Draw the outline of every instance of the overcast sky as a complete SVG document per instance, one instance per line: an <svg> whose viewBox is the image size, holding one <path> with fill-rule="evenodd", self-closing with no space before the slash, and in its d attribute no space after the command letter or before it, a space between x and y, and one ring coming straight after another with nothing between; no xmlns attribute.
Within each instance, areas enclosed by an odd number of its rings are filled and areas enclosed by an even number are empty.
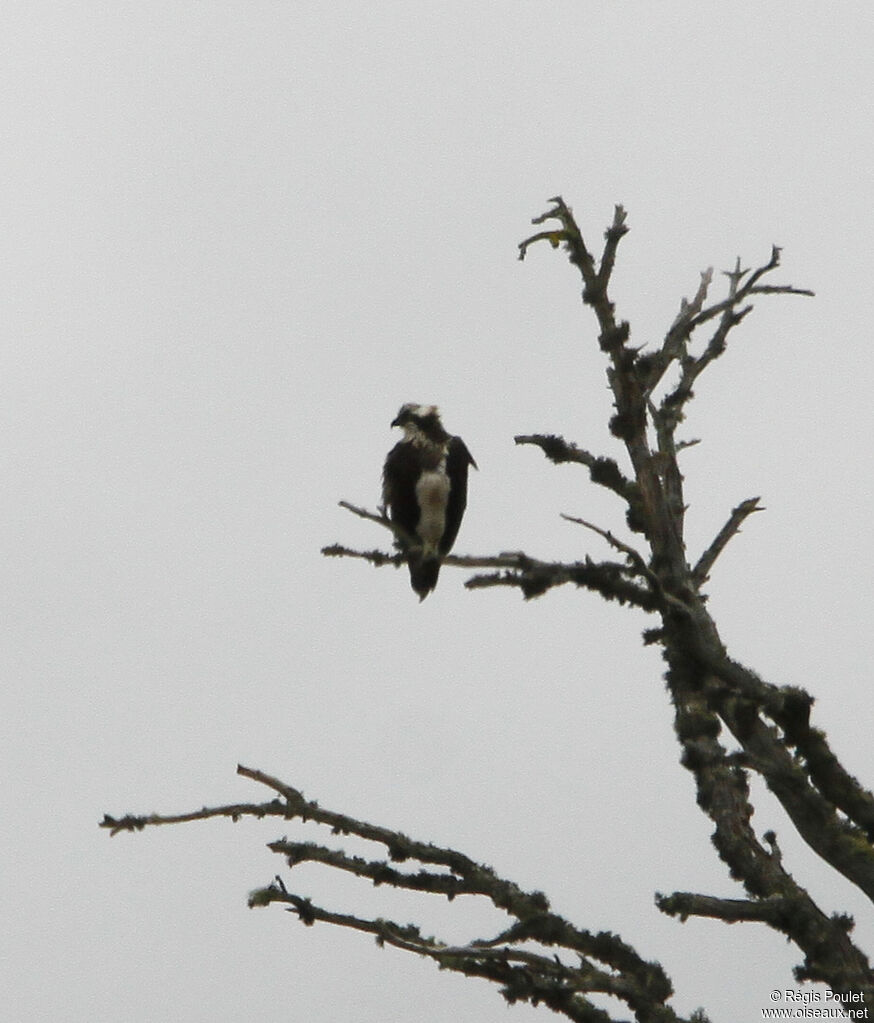
<svg viewBox="0 0 874 1023"><path fill-rule="evenodd" d="M645 616L566 589L526 605L513 591L465 591L462 571L445 568L436 592L420 606L402 572L320 557L323 544L385 545L383 532L336 507L340 498L375 507L392 418L403 401L437 403L479 462L457 551L487 555L510 549L563 559L609 556L597 537L559 519L564 511L625 534L621 508L574 467L553 467L512 435L543 430L617 456L595 327L565 257L543 246L519 264L516 246L552 195L562 193L594 245L620 201L629 211L613 295L638 344L656 344L703 268L766 262L773 242L784 247L780 281L815 289L817 298L764 298L699 385L684 436L703 440L685 455L690 555L696 558L741 499L760 494L768 512L750 519L712 573L711 606L732 655L774 682L804 685L846 766L871 784L872 548L871 157L873 12L869 3L788 2L222 3L4 3L0 9L3 203L0 416L2 645L3 989L8 1019L82 1023L509 1020L497 989L327 925L305 928L280 909L248 911L245 895L280 871L291 888L329 907L408 919L455 941L498 930L504 919L469 906L400 898L309 866L290 874L265 842L312 831L287 824L210 822L111 838L96 825L104 813L176 811L270 795L234 775L238 761L278 775L324 805L465 851L527 888L540 888L578 926L613 929L672 976L681 1013L703 1004L718 1023L758 1020L770 989L787 987L801 954L761 927L664 919L652 893L680 889L739 895L716 856L676 746L658 652L639 643ZM856 911L858 941L874 952L874 923L845 883L819 868L764 797L754 824L776 830L789 867L828 911Z"/></svg>

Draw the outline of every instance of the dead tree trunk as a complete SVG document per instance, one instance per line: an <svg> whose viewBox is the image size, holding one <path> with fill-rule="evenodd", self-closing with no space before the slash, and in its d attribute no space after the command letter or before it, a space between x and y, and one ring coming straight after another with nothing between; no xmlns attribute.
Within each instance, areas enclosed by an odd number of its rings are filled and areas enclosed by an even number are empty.
<svg viewBox="0 0 874 1023"><path fill-rule="evenodd" d="M840 765L823 733L810 725L811 696L799 688L770 684L729 657L707 608L704 588L716 560L749 515L761 509L757 497L740 501L706 550L690 562L684 538L685 499L678 455L689 442L676 437L698 376L724 352L731 331L748 315L757 296L772 294L810 295L810 291L767 282L779 265L779 248L757 270L733 268L726 297L708 303L712 272L706 271L692 300L685 301L659 346L648 352L631 347L628 323L618 319L608 291L619 242L627 231L624 209L617 207L599 261L592 255L569 207L559 197L534 223L540 230L520 244L520 259L539 240L564 249L581 276L583 301L595 314L614 407L610 430L624 444L629 469L552 434L516 436L517 444L538 446L551 461L585 465L593 482L621 498L634 545L581 518L571 520L601 536L615 552L615 560L556 563L517 553L481 557L449 556L445 564L484 570L468 579L467 587L516 586L529 599L567 582L640 608L656 617L643 641L662 647L683 765L694 775L698 804L714 824L712 843L733 879L742 883L746 897L733 900L689 891L655 897L660 910L677 917L706 916L729 922L759 921L786 936L803 954L795 979L823 982L857 1009L874 1008L874 979L867 958L851 939L851 918L825 915L783 865L775 834L757 835L751 824L749 772L760 775L811 850L870 897L874 899L874 797ZM453 898L462 893L482 896L509 916L511 923L499 933L456 946L423 936L416 927L329 911L292 892L279 880L251 895L250 905L285 904L307 925L321 920L373 934L381 942L431 958L444 968L498 982L505 1000L543 1004L577 1022L606 1023L613 1017L590 1000L592 994L608 994L622 1000L640 1023L683 1023L668 1003L673 989L663 970L611 933L591 933L554 914L542 892L529 893L458 851L438 847L321 807L290 786L258 771L240 767L238 772L269 787L276 795L269 802L209 808L178 816L106 817L101 825L113 832L212 817L268 816L317 821L336 834L353 834L382 846L383 854L370 861L324 845L283 840L270 845L291 866L305 861L322 863L380 884ZM336 544L323 550L326 555L363 558L377 565L403 563L403 552L355 551ZM344 503L349 510L392 531L386 516Z"/></svg>

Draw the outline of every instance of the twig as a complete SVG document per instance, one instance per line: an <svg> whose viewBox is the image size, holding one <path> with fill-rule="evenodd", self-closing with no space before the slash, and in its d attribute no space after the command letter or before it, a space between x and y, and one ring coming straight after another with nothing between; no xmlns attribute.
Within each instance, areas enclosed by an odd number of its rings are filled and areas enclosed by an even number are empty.
<svg viewBox="0 0 874 1023"><path fill-rule="evenodd" d="M637 573L651 582L657 582L656 578L648 567L644 558L636 549L620 540L609 531L581 518L562 513L560 517L569 522L580 525L594 532L606 540L611 547L627 556Z"/></svg>
<svg viewBox="0 0 874 1023"><path fill-rule="evenodd" d="M398 567L406 562L406 557L403 553L388 554L379 550L363 551L358 551L339 544L334 544L322 547L321 552L325 557L345 557L362 559L369 561L378 567L388 564Z"/></svg>
<svg viewBox="0 0 874 1023"><path fill-rule="evenodd" d="M616 205L614 209L614 218L612 224L605 232L605 244L598 273L601 285L605 288L609 281L613 270L618 243L629 230L626 224L627 213L622 205Z"/></svg>
<svg viewBox="0 0 874 1023"><path fill-rule="evenodd" d="M682 328L686 328L692 320L702 309L712 280L713 272L713 267L709 267L701 272L699 286L691 302L681 297L680 309L670 328L670 333L677 332L676 336L682 336Z"/></svg>
<svg viewBox="0 0 874 1023"><path fill-rule="evenodd" d="M111 837L123 831L133 832L142 830L147 827L177 824L220 817L229 818L235 822L246 816L261 818L268 816L288 817L286 806L277 801L271 804L234 804L210 808L205 806L200 810L187 813L172 815L149 814L145 815L126 815L118 819L106 813L99 826L109 831Z"/></svg>
<svg viewBox="0 0 874 1023"><path fill-rule="evenodd" d="M690 396L693 382L706 366L723 352L727 333L747 315L751 307L737 308L751 296L776 294L806 296L813 296L813 291L791 285L764 285L759 283L762 277L779 266L780 248L773 246L769 261L752 272L741 268L739 259L733 270L725 273L730 279L729 296L705 308L704 304L712 279L712 267L703 272L698 290L691 301L681 300L680 311L671 326L660 349L642 359L648 369L645 386L647 395L654 390L672 361L679 360L683 368L682 382L670 397L670 402L676 406L682 405ZM694 331L716 317L721 318L720 324L701 356L695 358L688 356L688 346Z"/></svg>
<svg viewBox="0 0 874 1023"><path fill-rule="evenodd" d="M665 591L660 579L649 567L641 554L634 548L615 537L611 532L583 519L562 514L562 518L568 521L582 526L591 530L602 537L615 549L628 556L637 574L645 578L649 584L654 595L660 603L688 615L689 608L682 600Z"/></svg>
<svg viewBox="0 0 874 1023"><path fill-rule="evenodd" d="M708 578L710 570L718 557L733 537L740 531L740 527L747 517L756 512L765 510L759 503L760 497L754 497L745 500L733 509L730 517L709 546L699 559L692 572L692 579L696 586L702 585Z"/></svg>
<svg viewBox="0 0 874 1023"><path fill-rule="evenodd" d="M409 535L403 528L388 517L383 511L378 514L369 511L344 500L340 500L338 505L359 517L377 524L393 533L397 542L406 550L421 546L420 542L415 538Z"/></svg>

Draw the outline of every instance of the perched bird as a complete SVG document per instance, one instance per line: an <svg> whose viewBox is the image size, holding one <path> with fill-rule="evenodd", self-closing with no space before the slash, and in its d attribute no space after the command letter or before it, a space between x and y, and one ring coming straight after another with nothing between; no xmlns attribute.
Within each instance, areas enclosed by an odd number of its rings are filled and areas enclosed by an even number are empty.
<svg viewBox="0 0 874 1023"><path fill-rule="evenodd" d="M403 428L404 438L393 447L386 459L383 472L383 502L391 519L405 533L398 542L407 555L412 587L422 601L436 586L441 563L454 544L466 505L468 467L477 465L461 438L448 434L442 425L437 406L409 403L402 406L391 426Z"/></svg>

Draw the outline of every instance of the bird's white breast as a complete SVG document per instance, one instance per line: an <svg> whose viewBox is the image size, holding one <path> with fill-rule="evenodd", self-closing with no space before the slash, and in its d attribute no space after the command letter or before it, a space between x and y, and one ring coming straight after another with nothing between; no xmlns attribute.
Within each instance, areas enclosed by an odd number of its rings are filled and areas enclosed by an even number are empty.
<svg viewBox="0 0 874 1023"><path fill-rule="evenodd" d="M435 553L445 530L446 509L450 490L450 482L445 470L445 466L441 464L437 470L423 472L416 485L416 497L420 512L417 533L423 544L425 555Z"/></svg>

